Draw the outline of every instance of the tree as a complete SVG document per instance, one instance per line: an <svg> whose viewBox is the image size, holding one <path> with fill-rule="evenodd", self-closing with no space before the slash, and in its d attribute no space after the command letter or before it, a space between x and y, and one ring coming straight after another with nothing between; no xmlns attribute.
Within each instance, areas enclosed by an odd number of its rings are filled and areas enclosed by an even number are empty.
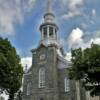
<svg viewBox="0 0 100 100"><path fill-rule="evenodd" d="M15 48L11 45L10 41L7 40L9 39L6 39L0 38L0 90L2 91L6 91L9 95L9 100L13 100L14 99L14 95L19 89L22 83L23 69L20 62L20 59L16 52Z"/></svg>
<svg viewBox="0 0 100 100"><path fill-rule="evenodd" d="M80 48L72 50L72 57L71 62L72 60L72 66L69 70L69 77L73 79L80 80L82 81L83 85L84 86L86 90L90 90L90 94L93 96L95 95L99 95L100 93L100 76L99 78L100 74L100 45L94 44L92 43L90 48L87 48L83 50Z"/></svg>

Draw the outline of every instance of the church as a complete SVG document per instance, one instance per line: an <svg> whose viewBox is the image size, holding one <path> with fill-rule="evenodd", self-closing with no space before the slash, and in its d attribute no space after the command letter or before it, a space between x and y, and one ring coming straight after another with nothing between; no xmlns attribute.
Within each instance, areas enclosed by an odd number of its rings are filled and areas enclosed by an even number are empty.
<svg viewBox="0 0 100 100"><path fill-rule="evenodd" d="M39 44L37 48L31 50L32 54L32 65L30 69L24 74L23 91L23 100L86 100L85 97L85 92L83 93L78 89L80 88L76 88L76 83L74 80L70 80L68 77L68 68L71 67L71 62L70 62L65 59L65 54L62 45L61 46L58 39L58 35L57 33L59 29L55 22L55 16L52 10L51 0L48 0L47 12L46 13L44 16L44 20L42 24L40 25L41 39Z"/></svg>

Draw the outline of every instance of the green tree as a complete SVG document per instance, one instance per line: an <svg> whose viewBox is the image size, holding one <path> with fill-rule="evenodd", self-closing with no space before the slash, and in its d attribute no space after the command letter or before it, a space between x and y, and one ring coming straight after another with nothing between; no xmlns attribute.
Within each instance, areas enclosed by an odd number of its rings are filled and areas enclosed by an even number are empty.
<svg viewBox="0 0 100 100"><path fill-rule="evenodd" d="M14 95L19 89L20 88L22 83L23 69L20 62L20 59L16 52L15 48L11 45L10 41L7 40L9 39L6 39L0 38L0 87L1 91L6 91L9 95L9 100L13 100L14 99Z"/></svg>
<svg viewBox="0 0 100 100"><path fill-rule="evenodd" d="M80 48L72 50L72 57L71 62L72 60L72 66L69 70L69 77L73 79L80 80L81 80L82 83L86 90L90 90L90 94L93 96L95 95L99 95L100 93L100 76L99 78L100 74L100 45L94 44L92 43L90 48L87 48L83 50Z"/></svg>

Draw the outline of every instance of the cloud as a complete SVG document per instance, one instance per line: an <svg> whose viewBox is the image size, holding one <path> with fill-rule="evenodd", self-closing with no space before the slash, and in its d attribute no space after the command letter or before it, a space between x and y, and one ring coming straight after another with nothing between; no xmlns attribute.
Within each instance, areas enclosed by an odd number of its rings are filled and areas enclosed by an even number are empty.
<svg viewBox="0 0 100 100"><path fill-rule="evenodd" d="M68 19L73 17L76 16L80 15L80 12L78 11L74 11L76 12L68 12L67 14L63 14L62 19Z"/></svg>
<svg viewBox="0 0 100 100"><path fill-rule="evenodd" d="M63 4L64 5L68 4L69 8L73 9L76 8L77 5L79 5L83 4L83 0L61 0L61 1Z"/></svg>
<svg viewBox="0 0 100 100"><path fill-rule="evenodd" d="M91 44L94 43L100 45L100 38L92 38L86 42L84 41L83 43L79 43L80 46L78 47L81 47L83 49L91 47Z"/></svg>
<svg viewBox="0 0 100 100"><path fill-rule="evenodd" d="M83 17L84 18L83 21L81 22L81 24L80 24L82 28L84 28L85 30L89 30L89 29L91 26L93 27L95 25L96 26L97 25L97 19L99 19L97 18L96 10L94 9L92 9L90 13L87 14L86 12L83 13ZM88 10L87 10L88 11ZM93 26L92 26L93 25Z"/></svg>
<svg viewBox="0 0 100 100"><path fill-rule="evenodd" d="M92 15L95 19L96 15L96 10L94 9L92 9Z"/></svg>
<svg viewBox="0 0 100 100"><path fill-rule="evenodd" d="M67 6L68 8L68 13L66 13L61 17L64 19L72 18L72 17L80 15L81 13L80 7L85 3L83 1L85 0L63 0L61 1L64 7Z"/></svg>
<svg viewBox="0 0 100 100"><path fill-rule="evenodd" d="M91 44L92 42L100 45L100 38L93 38L95 39L91 39Z"/></svg>
<svg viewBox="0 0 100 100"><path fill-rule="evenodd" d="M92 42L96 44L99 44L100 46L100 30L97 31L93 33L93 37L90 39L90 43L92 43Z"/></svg>
<svg viewBox="0 0 100 100"><path fill-rule="evenodd" d="M83 49L87 48L87 47L90 47L91 43L93 42L93 43L98 44L100 45L100 31L98 31L93 33L93 36L91 36L91 34L90 35L87 35L85 36L84 31L81 29L77 27L77 28L73 29L68 38L68 42L67 42L68 44L67 45L68 45L68 47L70 50L71 48L78 48L81 47ZM83 37L84 37L84 38ZM86 38L85 38L86 37Z"/></svg>
<svg viewBox="0 0 100 100"><path fill-rule="evenodd" d="M83 0L67 0L69 5L69 9L73 11L77 9L78 7L76 6L79 6L83 4Z"/></svg>
<svg viewBox="0 0 100 100"><path fill-rule="evenodd" d="M21 63L24 68L27 64L28 68L32 65L32 57L23 57L25 58L21 58Z"/></svg>
<svg viewBox="0 0 100 100"><path fill-rule="evenodd" d="M71 56L71 52L67 52L65 58L67 61L70 61L72 57Z"/></svg>
<svg viewBox="0 0 100 100"><path fill-rule="evenodd" d="M15 31L15 26L16 24L20 24L23 23L24 19L25 12L26 13L30 11L31 11L32 8L35 2L35 0L0 0L0 35L3 35L5 33L10 35L14 35Z"/></svg>
<svg viewBox="0 0 100 100"><path fill-rule="evenodd" d="M100 39L100 30L99 30L95 32L94 31L93 36L94 38L98 38L99 37Z"/></svg>
<svg viewBox="0 0 100 100"><path fill-rule="evenodd" d="M80 28L76 28L75 30L74 28L70 34L69 38L68 39L68 44L70 48L75 45L78 45L79 43L83 43L83 41L82 36L83 38L84 33Z"/></svg>
<svg viewBox="0 0 100 100"><path fill-rule="evenodd" d="M80 47L83 49L90 47L91 47L91 44L94 43L100 45L100 31L98 31L94 32L92 38L89 34L88 37L86 34L86 38L82 38L85 37L84 31L81 29L77 27L78 28L72 29L72 31L69 36L68 39L68 43L67 41L68 45L67 43L69 49L73 48L76 49ZM70 61L71 59L71 52L67 52L65 58L66 60Z"/></svg>
<svg viewBox="0 0 100 100"><path fill-rule="evenodd" d="M78 27L74 29L73 28L69 36L68 37L67 42L68 40L67 45L68 49L72 49L70 48L76 49L81 47L83 49L91 47L91 44L94 43L100 45L100 30L97 31L89 35L86 35L83 30ZM67 52L65 58L66 60L70 61L71 59L71 52ZM64 40L64 43L66 43L66 40Z"/></svg>

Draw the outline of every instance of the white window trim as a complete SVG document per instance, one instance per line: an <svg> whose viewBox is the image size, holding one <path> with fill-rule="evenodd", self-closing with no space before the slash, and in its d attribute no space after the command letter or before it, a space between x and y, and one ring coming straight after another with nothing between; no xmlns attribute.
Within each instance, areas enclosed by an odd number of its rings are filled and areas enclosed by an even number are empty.
<svg viewBox="0 0 100 100"><path fill-rule="evenodd" d="M44 88L45 86L45 69L44 68L40 68L39 71L39 88Z"/></svg>
<svg viewBox="0 0 100 100"><path fill-rule="evenodd" d="M66 76L64 80L64 87L65 85L64 89L65 87L65 92L69 92L70 90L70 81Z"/></svg>

